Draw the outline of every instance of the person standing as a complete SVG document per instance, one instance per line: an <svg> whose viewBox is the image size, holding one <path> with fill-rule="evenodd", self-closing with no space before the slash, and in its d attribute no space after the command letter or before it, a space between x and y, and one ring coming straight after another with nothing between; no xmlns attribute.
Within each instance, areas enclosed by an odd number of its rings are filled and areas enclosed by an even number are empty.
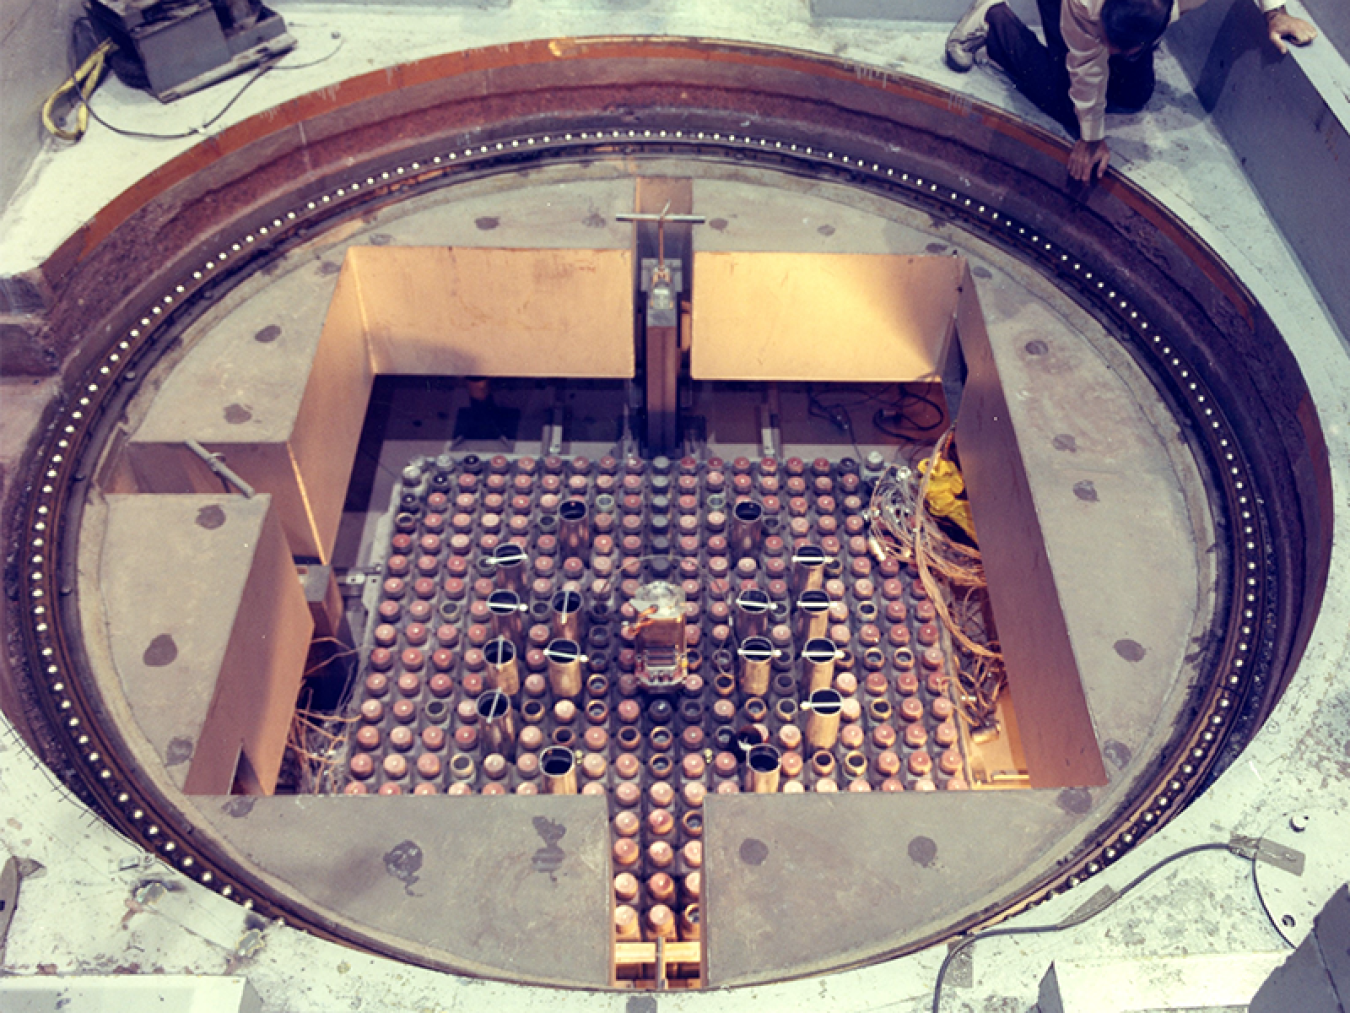
<svg viewBox="0 0 1350 1013"><path fill-rule="evenodd" d="M1008 73L1016 87L1044 112L1059 122L1076 142L1069 157L1069 176L1084 183L1105 173L1111 155L1105 137L1106 112L1137 112L1147 104L1155 88L1153 53L1168 26L1182 14L1200 5L1205 0L1037 0L1046 41L1042 43L1003 0L976 0L950 32L946 44L946 61L955 71L970 71L980 50L986 49L990 59ZM1310 23L1287 13L1282 0L1256 0L1265 14L1268 36L1280 54L1287 52L1286 40L1306 46L1318 33Z"/></svg>

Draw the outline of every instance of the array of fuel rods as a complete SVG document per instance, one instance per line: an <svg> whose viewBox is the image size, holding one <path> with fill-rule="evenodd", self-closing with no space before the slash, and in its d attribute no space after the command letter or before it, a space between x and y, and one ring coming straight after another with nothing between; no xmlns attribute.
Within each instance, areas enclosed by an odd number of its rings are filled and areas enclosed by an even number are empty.
<svg viewBox="0 0 1350 1013"><path fill-rule="evenodd" d="M709 793L965 789L966 769L948 686L949 648L917 574L869 552L867 509L873 479L853 462L787 460L519 458L442 455L405 469L352 714L354 727L339 784L347 793L604 794L611 808L617 940L699 940L704 797Z"/></svg>

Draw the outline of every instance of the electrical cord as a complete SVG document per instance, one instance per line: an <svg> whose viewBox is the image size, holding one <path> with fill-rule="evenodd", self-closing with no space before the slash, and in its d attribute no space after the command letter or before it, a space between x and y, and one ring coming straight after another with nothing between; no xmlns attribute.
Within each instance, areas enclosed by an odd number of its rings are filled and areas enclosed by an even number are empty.
<svg viewBox="0 0 1350 1013"><path fill-rule="evenodd" d="M107 67L107 56L116 48L111 39L102 42L87 56L71 74L45 101L41 111L42 124L49 133L62 140L77 141L86 133L90 113L88 99L99 85ZM72 128L64 128L56 122L56 105L69 94L79 95L76 113L76 125Z"/></svg>
<svg viewBox="0 0 1350 1013"><path fill-rule="evenodd" d="M81 94L79 100L82 108L98 123L118 135L138 139L161 140L178 140L197 136L205 132L226 115L229 111L258 80L275 66L280 57L274 57L263 62L217 113L200 125L181 132L164 134L141 131L116 126L105 119L95 111L87 98Z"/></svg>
<svg viewBox="0 0 1350 1013"><path fill-rule="evenodd" d="M826 404L820 400L812 388L808 386L808 415L831 422L849 437L858 461L862 461L864 456L859 447L849 411L842 403Z"/></svg>
<svg viewBox="0 0 1350 1013"><path fill-rule="evenodd" d="M1211 842L1184 848L1155 863L1138 875L1098 907L1072 915L1057 924L1040 926L996 928L970 936L950 948L942 963L936 976L931 1013L940 1013L942 985L951 964L958 956L977 941L1002 936L1048 934L1070 929L1086 922L1107 910L1142 883L1166 867L1181 859L1200 852L1215 851L1227 852L1254 862L1260 843L1242 838L1235 838L1228 843Z"/></svg>
<svg viewBox="0 0 1350 1013"><path fill-rule="evenodd" d="M946 425L946 412L942 405L927 395L902 389L899 403L893 406L880 408L874 413L872 421L874 428L887 435L899 439L910 439L938 431ZM921 424L907 413L907 407L921 404L927 406L933 413L933 421Z"/></svg>

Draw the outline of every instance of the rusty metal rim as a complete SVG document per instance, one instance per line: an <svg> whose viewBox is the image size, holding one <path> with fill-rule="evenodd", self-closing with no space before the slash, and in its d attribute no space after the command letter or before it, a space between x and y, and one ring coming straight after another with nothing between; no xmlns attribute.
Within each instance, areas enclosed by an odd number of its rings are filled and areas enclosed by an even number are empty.
<svg viewBox="0 0 1350 1013"><path fill-rule="evenodd" d="M1178 413L1188 418L1198 456L1208 466L1213 510L1229 522L1220 610L1228 612L1222 642L1210 661L1213 675L1197 703L1199 717L1138 803L1111 814L1095 842L1020 895L931 937L871 958L883 959L922 948L950 935L1001 919L1089 878L1156 830L1200 790L1228 741L1234 715L1254 704L1266 710L1287 673L1270 671L1280 603L1275 569L1288 549L1273 537L1242 442L1204 379L1204 361L1191 363L1141 313L1126 287L1101 277L1084 256L1057 241L1052 228L1011 219L992 204L946 182L918 175L870 150L835 145L822 148L758 131L734 131L710 115L705 129L686 130L687 110L641 130L607 123L603 114L588 110L574 129L542 135L478 129L470 144L439 144L434 154L384 156L318 186L285 210L240 220L216 253L164 286L92 361L35 453L20 550L19 621L38 698L52 727L60 731L87 795L116 827L206 886L329 938L391 951L362 933L270 897L260 881L199 842L171 803L138 771L121 769L117 730L104 727L99 703L81 677L84 658L74 621L73 566L82 488L138 372L166 347L182 321L218 285L231 285L302 237L374 206L486 173L511 171L544 159L576 159L611 151L751 161L805 176L837 179L938 214L1032 262L1063 284L1122 340ZM1204 245L1142 194L1119 182L1114 185L1191 251L1205 252ZM1239 305L1254 305L1225 268L1208 258L1200 268ZM989 109L981 114L1046 148L1050 139ZM942 93L914 82L905 86L931 104ZM414 956L417 962L463 973L464 967Z"/></svg>

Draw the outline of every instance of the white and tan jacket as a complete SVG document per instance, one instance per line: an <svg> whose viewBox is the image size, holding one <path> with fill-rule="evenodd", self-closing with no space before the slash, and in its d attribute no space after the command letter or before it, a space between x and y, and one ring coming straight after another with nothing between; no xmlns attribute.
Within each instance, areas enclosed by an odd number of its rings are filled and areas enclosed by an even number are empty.
<svg viewBox="0 0 1350 1013"><path fill-rule="evenodd" d="M1070 97L1074 105L1080 126L1081 138L1086 141L1099 141L1105 136L1104 119L1105 115L1109 52L1101 20L1101 11L1105 0L1061 0L1061 32L1068 50L1066 62L1070 77ZM1172 22L1188 11L1200 6L1206 0L1175 0L1172 10ZM1284 0L1257 0L1258 6L1266 12L1283 7Z"/></svg>

